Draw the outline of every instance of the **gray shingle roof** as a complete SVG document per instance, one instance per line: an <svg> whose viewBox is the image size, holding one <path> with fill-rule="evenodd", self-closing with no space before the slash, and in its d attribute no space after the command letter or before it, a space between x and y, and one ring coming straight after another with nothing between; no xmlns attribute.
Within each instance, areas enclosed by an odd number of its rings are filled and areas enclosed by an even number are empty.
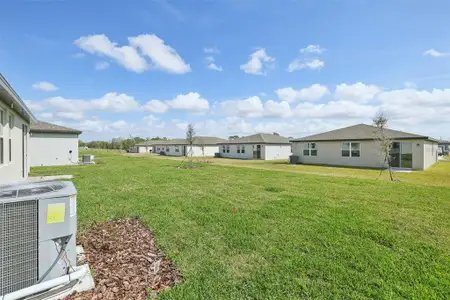
<svg viewBox="0 0 450 300"><path fill-rule="evenodd" d="M38 121L38 122L32 125L30 129L30 132L43 133L69 133L80 134L83 132L82 131L62 126L45 122L41 121Z"/></svg>
<svg viewBox="0 0 450 300"><path fill-rule="evenodd" d="M169 140L155 140L147 141L143 143L136 144L136 146L141 146L162 145L187 145L189 144L187 140L185 139L173 139ZM196 136L193 142L193 145L215 145L221 142L223 142L227 140L215 137L198 136L197 138Z"/></svg>
<svg viewBox="0 0 450 300"><path fill-rule="evenodd" d="M290 144L290 143L288 138L271 134L259 133L257 134L243 137L225 141L220 143L221 144Z"/></svg>
<svg viewBox="0 0 450 300"><path fill-rule="evenodd" d="M355 125L330 131L301 138L290 140L293 142L300 141L298 142L307 141L334 141L357 140L372 140L376 135L376 127L364 124ZM386 129L386 133L390 136L391 139L423 139L434 140L427 136L419 135L390 129Z"/></svg>

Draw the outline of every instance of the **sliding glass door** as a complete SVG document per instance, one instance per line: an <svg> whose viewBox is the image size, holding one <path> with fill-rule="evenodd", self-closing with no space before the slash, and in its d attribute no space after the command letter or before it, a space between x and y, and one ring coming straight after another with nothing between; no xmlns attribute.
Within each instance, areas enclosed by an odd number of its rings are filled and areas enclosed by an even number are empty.
<svg viewBox="0 0 450 300"><path fill-rule="evenodd" d="M391 147L390 152L391 167L404 168L412 168L412 143L410 142L393 142Z"/></svg>

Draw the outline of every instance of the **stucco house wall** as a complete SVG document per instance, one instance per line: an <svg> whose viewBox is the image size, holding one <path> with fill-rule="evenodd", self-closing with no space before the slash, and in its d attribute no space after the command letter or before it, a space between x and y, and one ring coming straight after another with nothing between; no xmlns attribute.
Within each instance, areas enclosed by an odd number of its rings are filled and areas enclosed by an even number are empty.
<svg viewBox="0 0 450 300"><path fill-rule="evenodd" d="M342 157L342 141L321 141L315 142L317 151L317 156L307 156L303 155L304 146L309 142L293 142L292 150L294 155L299 156L299 163L308 164L317 164L341 166L349 166L375 168L388 167L384 161L384 157L380 150L379 142L371 140L357 141L349 140L345 142L356 142L360 143L360 157ZM422 140L400 140L397 142L411 142L413 155L412 168L416 170L422 170L427 168L437 161L437 144L435 143Z"/></svg>
<svg viewBox="0 0 450 300"><path fill-rule="evenodd" d="M427 141L425 142L424 143L424 149L423 153L424 157L423 163L424 161L423 169L426 169L438 161L438 143L435 143Z"/></svg>
<svg viewBox="0 0 450 300"><path fill-rule="evenodd" d="M243 144L239 145L235 144L229 144L229 152L227 152L227 146L228 145L224 144L219 146L220 156L225 158L246 159L253 159L253 152L254 146L261 145L261 160L269 160L288 159L291 154L291 145L283 145L261 144ZM240 153L237 152L238 146L240 146ZM244 153L242 153L242 149L245 149Z"/></svg>
<svg viewBox="0 0 450 300"><path fill-rule="evenodd" d="M219 145L219 148L220 156L226 158L247 159L253 159L253 145L249 144L245 145L240 145L242 150L242 147L244 147L244 152L243 154L241 150L240 152L242 153L237 153L237 146L239 145L232 144L230 145L229 146L229 152L225 151L227 150L227 145Z"/></svg>
<svg viewBox="0 0 450 300"><path fill-rule="evenodd" d="M291 145L274 145L268 144L264 146L262 150L264 152L264 156L265 160L275 160L288 159L291 154Z"/></svg>
<svg viewBox="0 0 450 300"><path fill-rule="evenodd" d="M219 146L217 145L210 145L206 146L203 146L203 150L201 146L193 146L192 148L193 152L193 156L198 156L211 157L215 155L215 153L219 152ZM186 146L187 151L189 151L189 146Z"/></svg>
<svg viewBox="0 0 450 300"><path fill-rule="evenodd" d="M70 165L78 163L78 134L70 133L55 133L33 132L32 131L30 139L30 145L29 149L31 166L47 166Z"/></svg>
<svg viewBox="0 0 450 300"><path fill-rule="evenodd" d="M326 165L349 166L379 168L384 164L384 156L380 154L379 147L374 141L358 141L360 144L360 157L342 157L342 141L326 141L322 142L315 142L317 151L317 156L307 156L303 155L304 146L309 142L293 142L293 155L299 156L300 158L299 162L306 164L322 164Z"/></svg>
<svg viewBox="0 0 450 300"><path fill-rule="evenodd" d="M179 156L190 155L189 152L190 146L186 145L161 145L156 147L161 149L156 151L158 153L163 152L168 156ZM219 150L219 147L217 146L210 145L201 147L202 146L194 145L192 147L192 156L199 157L203 156L206 157L211 157L215 155ZM182 152L184 147L186 147L186 153ZM179 150L178 152L175 150Z"/></svg>
<svg viewBox="0 0 450 300"><path fill-rule="evenodd" d="M8 182L17 181L27 177L29 172L29 154L28 156L29 133L30 123L25 120L11 109L8 108L2 100L0 100L0 108L3 112L4 118L0 135L0 138L3 138L3 164L0 164L0 183L4 183ZM25 141L25 165L22 153L23 124L26 126ZM12 116L12 124L9 123L10 115ZM11 147L11 160L9 159L10 153L9 148ZM25 168L25 174L23 174L23 169Z"/></svg>
<svg viewBox="0 0 450 300"><path fill-rule="evenodd" d="M148 153L152 152L150 150L154 151L153 150L153 146L136 146L137 153Z"/></svg>

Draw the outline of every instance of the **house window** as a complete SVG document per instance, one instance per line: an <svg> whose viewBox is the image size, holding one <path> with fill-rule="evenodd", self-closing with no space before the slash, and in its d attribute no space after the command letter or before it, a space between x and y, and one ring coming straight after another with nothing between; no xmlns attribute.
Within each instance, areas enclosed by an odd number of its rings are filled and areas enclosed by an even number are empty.
<svg viewBox="0 0 450 300"><path fill-rule="evenodd" d="M241 153L244 154L245 152L245 147L243 144L241 147Z"/></svg>
<svg viewBox="0 0 450 300"><path fill-rule="evenodd" d="M305 143L304 146L303 155L306 156L317 156L317 154L316 143Z"/></svg>
<svg viewBox="0 0 450 300"><path fill-rule="evenodd" d="M230 145L227 145L226 148L226 153L230 153Z"/></svg>
<svg viewBox="0 0 450 300"><path fill-rule="evenodd" d="M14 119L12 115L10 113L9 118L9 128L12 130L14 126Z"/></svg>
<svg viewBox="0 0 450 300"><path fill-rule="evenodd" d="M4 164L4 139L2 138L0 138L0 164Z"/></svg>
<svg viewBox="0 0 450 300"><path fill-rule="evenodd" d="M241 149L239 144L238 146L237 144L237 153L241 153L240 149Z"/></svg>
<svg viewBox="0 0 450 300"><path fill-rule="evenodd" d="M9 142L9 162L13 161L12 160L12 141L10 137Z"/></svg>
<svg viewBox="0 0 450 300"><path fill-rule="evenodd" d="M170 152L170 148L168 147L166 147L166 152Z"/></svg>
<svg viewBox="0 0 450 300"><path fill-rule="evenodd" d="M179 145L175 146L175 152L180 152L179 146L177 146Z"/></svg>
<svg viewBox="0 0 450 300"><path fill-rule="evenodd" d="M341 147L342 157L360 157L360 151L361 153L360 147L360 143L354 142L343 142Z"/></svg>
<svg viewBox="0 0 450 300"><path fill-rule="evenodd" d="M3 134L4 120L5 122L4 117L5 119L5 113L4 111L0 109L0 134Z"/></svg>
<svg viewBox="0 0 450 300"><path fill-rule="evenodd" d="M222 152L225 153L226 153L226 147L224 144L222 147Z"/></svg>

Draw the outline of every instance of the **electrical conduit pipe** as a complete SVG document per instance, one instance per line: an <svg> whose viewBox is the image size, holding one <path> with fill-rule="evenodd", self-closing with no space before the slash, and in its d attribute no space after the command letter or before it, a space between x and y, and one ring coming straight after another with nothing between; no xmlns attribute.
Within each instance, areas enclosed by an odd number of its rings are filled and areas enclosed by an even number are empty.
<svg viewBox="0 0 450 300"><path fill-rule="evenodd" d="M41 292L52 288L61 285L66 284L70 282L81 278L85 276L88 271L84 268L81 269L70 274L40 283L27 288L16 291L5 295L0 297L1 300L14 300L19 299Z"/></svg>

